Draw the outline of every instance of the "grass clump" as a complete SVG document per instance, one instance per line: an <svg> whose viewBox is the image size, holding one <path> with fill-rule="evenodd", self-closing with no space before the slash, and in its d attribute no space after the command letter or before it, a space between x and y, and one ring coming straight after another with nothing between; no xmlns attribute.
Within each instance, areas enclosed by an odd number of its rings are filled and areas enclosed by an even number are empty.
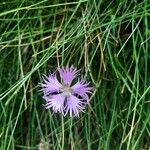
<svg viewBox="0 0 150 150"><path fill-rule="evenodd" d="M69 1L57 0L53 1L43 0L25 0L21 1L17 0L7 0L0 3L0 80L0 140L0 149L4 150L13 149L83 149L87 150L94 149L116 149L120 150L125 149L129 150L134 149L150 149L150 119L149 115L150 111L150 103L149 98L150 92L150 72L147 67L150 62L149 40L150 30L149 17L150 5L147 0L141 2L124 0L120 1L84 0ZM50 70L55 70L56 67L68 65L67 64L73 65L80 69L84 75L91 83L95 87L90 104L85 113L82 113L80 118L62 118L61 115L55 115L50 110L46 110L42 105L44 102L39 91L38 83L42 81L42 75Z"/></svg>

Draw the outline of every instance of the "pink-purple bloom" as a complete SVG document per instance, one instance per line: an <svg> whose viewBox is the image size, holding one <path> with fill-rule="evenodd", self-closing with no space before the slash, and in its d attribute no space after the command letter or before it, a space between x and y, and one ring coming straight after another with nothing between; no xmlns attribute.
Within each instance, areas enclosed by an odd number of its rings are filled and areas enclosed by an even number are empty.
<svg viewBox="0 0 150 150"><path fill-rule="evenodd" d="M44 76L44 83L40 84L42 85L42 90L44 94L43 98L46 100L46 107L47 109L51 108L55 113L62 113L65 117L68 113L70 116L71 117L75 116L79 117L79 112L81 111L83 112L87 103L88 103L89 99L89 94L91 94L93 88L89 86L89 82L88 84L84 79L81 79L73 85L72 86L72 82L78 75L79 77L79 70L78 70L72 66L70 67L67 66L66 68L62 67L57 69L59 73L61 81L59 81L55 73L51 73L47 76Z"/></svg>

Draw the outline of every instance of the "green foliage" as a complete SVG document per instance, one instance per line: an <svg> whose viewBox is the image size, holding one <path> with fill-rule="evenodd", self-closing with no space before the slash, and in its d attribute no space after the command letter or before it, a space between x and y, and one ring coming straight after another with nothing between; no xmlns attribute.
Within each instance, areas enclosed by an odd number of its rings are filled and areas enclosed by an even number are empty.
<svg viewBox="0 0 150 150"><path fill-rule="evenodd" d="M150 62L150 49L149 45L150 27L149 19L150 5L148 0L140 2L136 0L132 1L122 0L123 1L89 0L77 0L73 1L61 0L57 0L53 1L49 0L24 0L22 1L18 0L6 1L2 0L0 4L0 88L0 150L27 149L37 149L41 150L50 149L59 149L92 150L101 149L103 150L116 149L120 150L125 149L129 150L146 149L150 148L150 102L149 98L150 94L150 72L147 67ZM45 110L42 95L39 91L40 87L38 85L42 80L42 75L50 70L54 70L59 66L64 66L68 64L73 65L80 69L84 77L91 81L91 84L95 89L91 98L90 104L84 113L81 113L81 118L64 118L59 114L54 114L49 110Z"/></svg>

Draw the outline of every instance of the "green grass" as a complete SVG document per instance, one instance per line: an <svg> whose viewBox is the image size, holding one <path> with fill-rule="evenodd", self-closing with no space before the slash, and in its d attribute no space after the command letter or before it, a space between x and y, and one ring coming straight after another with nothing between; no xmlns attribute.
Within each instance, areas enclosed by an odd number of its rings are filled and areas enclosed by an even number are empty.
<svg viewBox="0 0 150 150"><path fill-rule="evenodd" d="M112 1L100 0L74 0L76 1L58 0L53 1L47 0L12 0L0 1L0 102L0 150L14 150L18 149L31 150L37 149L42 150L56 149L57 150L68 150L72 149L77 150L107 150L111 149L116 150L145 150L150 149L150 87L150 73L149 69L150 59L150 25L149 21L150 17L150 5L148 0L141 1L143 2L123 0ZM42 82L42 76L51 70L55 71L58 66L66 66L67 64L72 65L80 69L83 75L91 84L95 89L91 97L90 105L86 109L85 113L81 113L79 118L62 117L61 114L53 114L51 110L46 110L43 105L44 101L40 92L39 83Z"/></svg>

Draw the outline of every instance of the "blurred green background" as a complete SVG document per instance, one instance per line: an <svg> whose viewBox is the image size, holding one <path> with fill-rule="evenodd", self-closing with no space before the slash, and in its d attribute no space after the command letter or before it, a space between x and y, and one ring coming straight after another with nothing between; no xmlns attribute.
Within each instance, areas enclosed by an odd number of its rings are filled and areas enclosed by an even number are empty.
<svg viewBox="0 0 150 150"><path fill-rule="evenodd" d="M150 4L148 0L139 1L119 0L114 1L100 0L37 0L1 0L0 5L0 121L0 150L52 150L99 150L148 150L150 146L150 72L148 64L150 63ZM82 76L88 80L95 89L91 97L90 105L86 108L85 113L81 113L79 118L62 117L61 114L55 114L50 110L46 110L44 106L44 101L38 85L42 80L43 74L47 74L50 70L55 71L58 66L66 66L67 64L73 65L82 71Z"/></svg>

